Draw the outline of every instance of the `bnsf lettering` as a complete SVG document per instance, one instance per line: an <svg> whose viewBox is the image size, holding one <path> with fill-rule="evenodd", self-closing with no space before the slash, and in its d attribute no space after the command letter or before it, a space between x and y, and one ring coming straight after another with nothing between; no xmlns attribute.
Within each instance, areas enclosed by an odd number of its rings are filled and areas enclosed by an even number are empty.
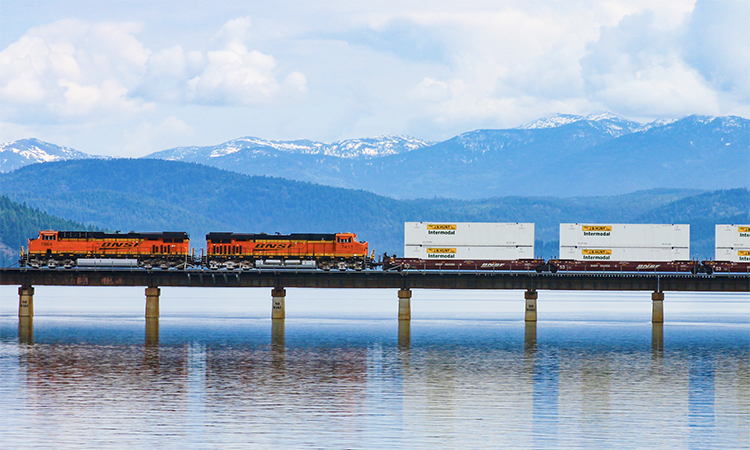
<svg viewBox="0 0 750 450"><path fill-rule="evenodd" d="M289 249L293 247L295 245L292 243L260 243L255 246L255 249Z"/></svg>
<svg viewBox="0 0 750 450"><path fill-rule="evenodd" d="M138 242L103 242L99 248L104 250L108 249L129 248L134 248L138 246Z"/></svg>

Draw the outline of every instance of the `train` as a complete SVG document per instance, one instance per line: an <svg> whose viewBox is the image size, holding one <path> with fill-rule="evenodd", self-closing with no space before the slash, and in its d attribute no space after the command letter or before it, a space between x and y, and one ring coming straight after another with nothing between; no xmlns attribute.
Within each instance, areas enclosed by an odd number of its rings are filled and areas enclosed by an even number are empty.
<svg viewBox="0 0 750 450"><path fill-rule="evenodd" d="M32 268L115 267L174 269L186 269L192 267L203 267L213 269L247 270L253 268L274 267L315 268L325 270L354 270L359 271L375 267L373 260L374 255L368 255L368 243L358 241L355 233L309 234L248 234L228 232L213 232L206 235L207 250L199 256L191 249L188 232L128 233L110 233L100 232L43 230L36 239L28 239L28 247L21 250L19 266Z"/></svg>
<svg viewBox="0 0 750 450"><path fill-rule="evenodd" d="M103 232L42 230L37 238L29 239L27 249L21 248L20 267L39 269L46 268L101 267L182 270L196 268L215 270L286 269L332 270L431 271L515 271L545 273L567 272L712 274L717 273L750 274L750 226L717 225L716 259L701 261L689 259L689 225L561 224L560 257L548 259L534 257L534 224L504 223L442 223L406 222L404 256L384 254L377 261L366 240L360 243L355 232L282 234L211 232L206 235L206 247L197 255L191 247L188 232L147 232L111 233Z"/></svg>

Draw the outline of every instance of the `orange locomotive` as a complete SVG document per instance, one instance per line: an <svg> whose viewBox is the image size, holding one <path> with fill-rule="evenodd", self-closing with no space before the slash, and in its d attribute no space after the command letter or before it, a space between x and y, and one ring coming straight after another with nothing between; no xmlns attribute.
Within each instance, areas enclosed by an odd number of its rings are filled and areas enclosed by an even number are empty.
<svg viewBox="0 0 750 450"><path fill-rule="evenodd" d="M92 265L135 266L147 268L157 267L164 268L186 268L189 264L189 240L187 232L135 233L114 233L79 231L59 231L47 230L41 231L37 239L28 239L28 252L22 251L20 265L37 268L45 266L51 268L60 266L69 268L79 265Z"/></svg>
<svg viewBox="0 0 750 450"><path fill-rule="evenodd" d="M202 265L214 269L225 267L229 269L273 266L319 268L325 270L335 269L344 270L350 269L361 270L372 267L372 259L368 255L368 242L358 242L354 233L321 234L292 234L286 235L250 234L213 232L206 235L207 252Z"/></svg>

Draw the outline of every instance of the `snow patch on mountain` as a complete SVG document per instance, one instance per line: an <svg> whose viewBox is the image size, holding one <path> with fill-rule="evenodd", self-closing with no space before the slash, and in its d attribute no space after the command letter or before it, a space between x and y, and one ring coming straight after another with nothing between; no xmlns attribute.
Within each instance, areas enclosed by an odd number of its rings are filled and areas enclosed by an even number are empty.
<svg viewBox="0 0 750 450"><path fill-rule="evenodd" d="M216 146L206 147L184 147L167 150L148 155L147 158L153 158L169 160L197 161L202 158L220 158L239 153L243 155L253 157L268 156L282 152L294 154L322 155L348 159L368 159L407 152L434 144L431 142L407 136L381 136L377 137L337 141L330 144L309 140L287 141L266 140L254 137L242 137Z"/></svg>
<svg viewBox="0 0 750 450"><path fill-rule="evenodd" d="M32 138L29 139L22 139L3 144L0 144L0 172L8 172L30 164L78 159L82 159L99 158L67 147L60 146Z"/></svg>
<svg viewBox="0 0 750 450"><path fill-rule="evenodd" d="M553 128L584 120L583 116L564 114L554 114L556 115L547 116L533 121L524 125L517 127L519 129L531 130L532 129L538 129Z"/></svg>

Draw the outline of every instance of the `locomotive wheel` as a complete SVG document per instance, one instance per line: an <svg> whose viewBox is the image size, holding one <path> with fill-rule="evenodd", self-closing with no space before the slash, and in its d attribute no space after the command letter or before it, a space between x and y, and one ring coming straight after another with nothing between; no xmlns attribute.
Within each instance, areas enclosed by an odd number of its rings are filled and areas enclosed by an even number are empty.
<svg viewBox="0 0 750 450"><path fill-rule="evenodd" d="M548 264L549 268L549 271L554 274L555 273L557 273L558 269L558 267L556 265L552 264Z"/></svg>
<svg viewBox="0 0 750 450"><path fill-rule="evenodd" d="M545 270L545 265L538 265L537 267L536 265L535 271L540 274Z"/></svg>

